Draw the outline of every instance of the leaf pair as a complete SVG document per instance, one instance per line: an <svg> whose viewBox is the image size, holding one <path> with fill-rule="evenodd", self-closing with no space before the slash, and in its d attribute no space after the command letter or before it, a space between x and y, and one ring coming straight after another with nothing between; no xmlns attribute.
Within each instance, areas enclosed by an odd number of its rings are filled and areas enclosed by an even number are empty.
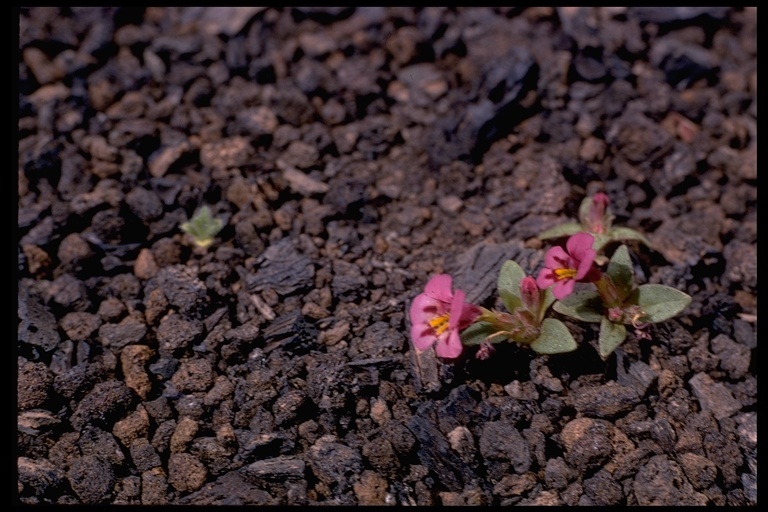
<svg viewBox="0 0 768 512"><path fill-rule="evenodd" d="M542 240L552 239L571 236L580 232L588 232L594 236L593 249L599 253L610 243L616 241L636 240L650 247L650 243L644 235L630 228L613 226L614 217L609 206L604 206L605 210L600 212L599 218L595 220L596 196L585 197L580 204L578 215L579 222L568 222L554 227L539 234L538 238Z"/></svg>

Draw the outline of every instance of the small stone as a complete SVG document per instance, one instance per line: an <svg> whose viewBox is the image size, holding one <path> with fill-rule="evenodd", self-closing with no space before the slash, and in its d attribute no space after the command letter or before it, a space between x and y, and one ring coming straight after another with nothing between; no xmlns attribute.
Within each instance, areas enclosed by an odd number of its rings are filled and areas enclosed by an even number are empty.
<svg viewBox="0 0 768 512"><path fill-rule="evenodd" d="M106 347L115 349L119 349L129 345L137 343L143 339L147 331L146 325L132 316L128 316L117 324L104 324L99 329L99 338L101 343Z"/></svg>
<svg viewBox="0 0 768 512"><path fill-rule="evenodd" d="M510 460L516 472L521 474L527 472L532 463L531 450L528 442L520 433L513 423L505 421L496 421L484 423L479 439L479 447L481 455L486 458L498 460Z"/></svg>
<svg viewBox="0 0 768 512"><path fill-rule="evenodd" d="M142 222L147 223L160 217L163 213L163 205L161 199L154 191L146 189L142 187L135 187L125 195L125 201L132 213L138 217Z"/></svg>
<svg viewBox="0 0 768 512"><path fill-rule="evenodd" d="M698 373L689 380L692 389L701 406L702 410L710 411L719 420L730 416L741 409L741 405L739 401L734 398L732 394L724 384L713 381L711 377L704 373Z"/></svg>
<svg viewBox="0 0 768 512"><path fill-rule="evenodd" d="M215 378L214 386L206 393L204 400L204 405L209 406L216 405L234 393L235 387L227 377L223 375L220 375Z"/></svg>
<svg viewBox="0 0 768 512"><path fill-rule="evenodd" d="M199 428L198 421L188 416L182 416L179 420L173 433L170 439L170 447L171 453L177 453L184 452L197 433Z"/></svg>
<svg viewBox="0 0 768 512"><path fill-rule="evenodd" d="M373 439L363 444L361 452L364 458L375 469L383 472L388 475L395 470L398 464L397 459L392 445L388 440L381 438Z"/></svg>
<svg viewBox="0 0 768 512"><path fill-rule="evenodd" d="M182 359L180 366L171 379L171 382L178 391L185 393L200 391L207 391L213 384L214 372L210 361L206 359Z"/></svg>
<svg viewBox="0 0 768 512"><path fill-rule="evenodd" d="M319 160L319 154L318 149L314 146L302 141L295 141L291 142L283 155L283 159L286 164L301 169L307 169L317 164Z"/></svg>
<svg viewBox="0 0 768 512"><path fill-rule="evenodd" d="M60 321L60 326L72 341L86 341L98 330L102 323L98 315L92 313L82 312L68 312Z"/></svg>
<svg viewBox="0 0 768 512"><path fill-rule="evenodd" d="M602 466L609 460L613 453L609 430L616 427L603 420L596 420L589 418L577 418L566 424L561 433L562 442L566 450L565 460L579 471L583 472L589 469Z"/></svg>
<svg viewBox="0 0 768 512"><path fill-rule="evenodd" d="M570 395L569 398L574 408L578 411L588 416L604 418L612 417L618 414L631 410L639 403L640 399L637 393L634 389L613 383L595 387L584 387L580 388Z"/></svg>
<svg viewBox="0 0 768 512"><path fill-rule="evenodd" d="M160 321L157 331L157 339L159 343L159 350L161 354L170 355L176 351L193 345L198 338L203 332L203 324L198 319L188 320L178 313L172 312L164 316Z"/></svg>
<svg viewBox="0 0 768 512"><path fill-rule="evenodd" d="M131 345L124 347L120 355L121 368L124 376L126 385L139 395L142 399L146 399L152 387L152 383L146 368L148 362L154 353L152 349L145 345Z"/></svg>
<svg viewBox="0 0 768 512"><path fill-rule="evenodd" d="M248 140L243 137L238 136L203 144L200 149L200 162L205 166L215 169L222 169L238 168L247 165L252 153L252 149Z"/></svg>
<svg viewBox="0 0 768 512"><path fill-rule="evenodd" d="M41 409L35 409L22 412L17 416L17 430L33 435L37 435L43 430L52 428L61 423L61 421L48 411Z"/></svg>
<svg viewBox="0 0 768 512"><path fill-rule="evenodd" d="M335 39L326 33L320 32L303 32L298 38L300 46L304 52L306 54L312 57L319 57L331 52L337 47L337 43Z"/></svg>
<svg viewBox="0 0 768 512"><path fill-rule="evenodd" d="M463 202L458 196L450 194L450 195L441 196L438 200L438 205L447 213L451 213L456 214L463 206Z"/></svg>
<svg viewBox="0 0 768 512"><path fill-rule="evenodd" d="M142 406L138 406L136 411L130 414L125 418L115 423L112 432L120 441L124 446L129 447L136 438L148 436L149 431L149 416L146 410Z"/></svg>
<svg viewBox="0 0 768 512"><path fill-rule="evenodd" d="M579 158L586 162L598 162L603 160L606 152L606 144L602 140L595 137L589 137L583 142L579 152Z"/></svg>
<svg viewBox="0 0 768 512"><path fill-rule="evenodd" d="M52 261L48 253L38 246L33 244L22 244L22 248L29 272L34 275L44 271L51 266Z"/></svg>
<svg viewBox="0 0 768 512"><path fill-rule="evenodd" d="M388 504L387 497L388 481L375 471L365 470L360 477L360 480L353 484L353 490L358 500L358 504L362 506L379 506Z"/></svg>
<svg viewBox="0 0 768 512"><path fill-rule="evenodd" d="M185 152L189 151L193 148L188 141L183 141L177 144L160 148L151 155L148 161L148 168L151 175L156 178L164 176L171 167Z"/></svg>
<svg viewBox="0 0 768 512"><path fill-rule="evenodd" d="M647 462L641 466L635 477L633 484L634 493L637 500L637 504L641 506L659 506L688 505L701 506L707 504L708 500L704 494L695 491L692 486L686 479L680 466L665 455L655 455Z"/></svg>
<svg viewBox="0 0 768 512"><path fill-rule="evenodd" d="M717 467L713 462L702 456L694 453L684 453L677 457L688 479L696 489L701 490L707 489L715 482L717 475Z"/></svg>
<svg viewBox="0 0 768 512"><path fill-rule="evenodd" d="M720 357L720 367L729 373L730 377L735 380L742 379L748 375L751 361L751 352L749 348L732 340L727 335L720 334L711 340L712 351Z"/></svg>
<svg viewBox="0 0 768 512"><path fill-rule="evenodd" d="M326 485L337 485L341 490L346 488L351 484L347 475L363 472L363 459L357 450L343 444L331 435L326 435L317 440L310 449L307 457L309 465L316 477Z"/></svg>
<svg viewBox="0 0 768 512"><path fill-rule="evenodd" d="M292 190L304 196L309 196L315 194L322 194L328 192L329 188L328 184L310 177L303 172L287 164L282 164L283 176L289 184ZM281 160L278 160L278 167L280 167Z"/></svg>
<svg viewBox="0 0 768 512"><path fill-rule="evenodd" d="M46 459L42 459L38 460L22 456L17 459L18 480L20 485L25 488L19 492L25 495L31 494L41 496L49 492L59 489L63 483L66 475L61 469ZM33 492L26 491L31 488Z"/></svg>
<svg viewBox="0 0 768 512"><path fill-rule="evenodd" d="M447 437L452 449L459 454L463 461L468 463L472 461L476 453L475 442L474 438L470 430L463 426L458 426L448 433Z"/></svg>
<svg viewBox="0 0 768 512"><path fill-rule="evenodd" d="M620 505L624 497L624 492L620 483L615 480L609 472L603 469L599 471L593 476L585 480L583 484L585 494L591 499L592 503L598 506L613 506Z"/></svg>
<svg viewBox="0 0 768 512"><path fill-rule="evenodd" d="M251 479L256 481L267 480L272 480L283 481L286 479L300 479L305 477L305 463L300 458L292 456L280 456L273 458L260 460L249 465L243 468L243 473Z"/></svg>
<svg viewBox="0 0 768 512"><path fill-rule="evenodd" d="M332 327L320 332L320 343L330 347L336 344L345 338L346 338L349 333L350 327L349 322L343 320L338 322Z"/></svg>
<svg viewBox="0 0 768 512"><path fill-rule="evenodd" d="M79 233L71 233L63 238L60 244L57 252L57 256L60 262L65 265L72 265L80 261L83 261L93 255L92 249Z"/></svg>
<svg viewBox="0 0 768 512"><path fill-rule="evenodd" d="M155 277L159 269L154 257L150 249L142 248L137 256L134 265L134 273L139 279L146 280Z"/></svg>
<svg viewBox="0 0 768 512"><path fill-rule="evenodd" d="M523 382L522 383L518 380L515 380L504 386L505 393L518 400L538 400L539 394L534 383L529 381Z"/></svg>
<svg viewBox="0 0 768 512"><path fill-rule="evenodd" d="M196 457L187 453L172 453L168 463L168 483L180 492L191 492L200 489L207 480L208 472L204 464Z"/></svg>
<svg viewBox="0 0 768 512"><path fill-rule="evenodd" d="M112 380L99 383L78 403L70 420L74 429L80 429L85 425L91 423L102 426L111 426L113 422L124 415L133 401L133 396L129 388L122 381Z"/></svg>
<svg viewBox="0 0 768 512"><path fill-rule="evenodd" d="M559 490L563 490L568 486L569 482L573 480L578 476L578 472L571 467L560 457L556 457L548 460L544 472L544 479L548 486Z"/></svg>
<svg viewBox="0 0 768 512"><path fill-rule="evenodd" d="M238 112L236 115L236 122L239 127L239 133L257 138L266 135L272 135L278 126L278 119L273 110L265 106L257 106L259 107L248 108Z"/></svg>
<svg viewBox="0 0 768 512"><path fill-rule="evenodd" d="M57 81L63 77L65 73L64 69L49 59L47 55L40 49L32 46L27 46L22 53L23 62L28 66L38 83L43 85L52 83Z"/></svg>
<svg viewBox="0 0 768 512"><path fill-rule="evenodd" d="M19 356L18 361L17 406L19 410L25 410L39 407L45 403L51 393L51 389L53 382L53 377L46 364L31 362Z"/></svg>
<svg viewBox="0 0 768 512"><path fill-rule="evenodd" d="M142 505L163 505L168 503L167 489L168 485L166 474L162 467L156 467L142 473L141 478L141 501Z"/></svg>
<svg viewBox="0 0 768 512"><path fill-rule="evenodd" d="M130 445L129 449L132 460L137 470L142 472L152 468L161 466L161 459L154 448L144 436L140 438L136 438Z"/></svg>
<svg viewBox="0 0 768 512"><path fill-rule="evenodd" d="M100 457L93 455L86 455L75 460L67 473L67 477L71 487L82 503L90 505L99 504L106 504L111 496L116 482L114 472L110 464Z"/></svg>
<svg viewBox="0 0 768 512"><path fill-rule="evenodd" d="M391 414L387 405L386 401L380 398L375 398L371 400L370 409L370 416L378 425L382 425L391 419Z"/></svg>
<svg viewBox="0 0 768 512"><path fill-rule="evenodd" d="M272 408L273 414L277 425L285 424L294 420L302 406L306 403L306 396L304 392L300 390L291 390L277 398Z"/></svg>
<svg viewBox="0 0 768 512"><path fill-rule="evenodd" d="M503 497L518 497L523 495L535 486L537 482L536 477L530 473L526 473L521 475L507 475L494 485L493 492Z"/></svg>

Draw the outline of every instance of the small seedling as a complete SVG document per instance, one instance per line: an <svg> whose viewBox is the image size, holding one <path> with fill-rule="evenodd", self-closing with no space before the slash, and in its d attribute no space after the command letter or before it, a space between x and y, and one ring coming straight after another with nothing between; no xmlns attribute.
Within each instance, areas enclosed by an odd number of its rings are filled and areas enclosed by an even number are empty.
<svg viewBox="0 0 768 512"><path fill-rule="evenodd" d="M183 231L191 236L196 246L202 248L207 248L212 244L216 235L223 228L223 220L213 217L208 206L203 206L196 211L191 219L180 226Z"/></svg>

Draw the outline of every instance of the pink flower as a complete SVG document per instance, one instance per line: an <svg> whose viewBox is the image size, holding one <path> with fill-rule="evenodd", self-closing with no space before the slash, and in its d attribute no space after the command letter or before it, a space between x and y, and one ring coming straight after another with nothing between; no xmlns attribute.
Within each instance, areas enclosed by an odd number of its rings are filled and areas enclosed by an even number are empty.
<svg viewBox="0 0 768 512"><path fill-rule="evenodd" d="M466 295L462 290L451 291L452 279L450 275L440 274L432 277L426 285L424 292L415 297L410 307L411 331L411 337L417 350L423 351L435 346L435 352L439 357L448 358L456 358L461 354L463 347L459 336L459 332L470 325L481 313L480 308L464 302Z"/></svg>
<svg viewBox="0 0 768 512"><path fill-rule="evenodd" d="M595 272L591 272L596 253L592 247L595 238L588 233L580 232L570 237L566 243L567 252L558 246L550 248L545 255L545 267L539 274L536 281L540 288L544 289L554 284L553 293L556 299L561 300L573 293L575 281L594 280Z"/></svg>

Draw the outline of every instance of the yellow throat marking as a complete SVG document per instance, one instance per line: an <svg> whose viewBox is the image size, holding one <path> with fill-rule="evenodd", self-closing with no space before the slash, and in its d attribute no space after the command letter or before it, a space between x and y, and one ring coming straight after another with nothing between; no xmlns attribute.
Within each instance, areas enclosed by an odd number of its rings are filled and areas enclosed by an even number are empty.
<svg viewBox="0 0 768 512"><path fill-rule="evenodd" d="M554 269L554 273L557 280L570 279L576 278L577 271L576 269L564 268L557 268L559 269Z"/></svg>
<svg viewBox="0 0 768 512"><path fill-rule="evenodd" d="M445 314L435 317L429 320L429 324L438 336L444 333L448 329L449 325L449 313L445 313Z"/></svg>

